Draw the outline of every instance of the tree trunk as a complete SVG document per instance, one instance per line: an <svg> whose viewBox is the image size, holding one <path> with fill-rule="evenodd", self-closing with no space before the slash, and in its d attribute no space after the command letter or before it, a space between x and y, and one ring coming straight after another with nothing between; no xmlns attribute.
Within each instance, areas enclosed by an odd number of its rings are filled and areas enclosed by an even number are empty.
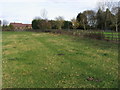
<svg viewBox="0 0 120 90"><path fill-rule="evenodd" d="M117 17L116 20L116 32L118 32L118 28Z"/></svg>
<svg viewBox="0 0 120 90"><path fill-rule="evenodd" d="M116 23L116 32L118 32L118 25Z"/></svg>
<svg viewBox="0 0 120 90"><path fill-rule="evenodd" d="M83 18L83 20L84 30L86 30L86 28L85 23Z"/></svg>
<svg viewBox="0 0 120 90"><path fill-rule="evenodd" d="M84 25L84 30L86 30L85 23Z"/></svg>
<svg viewBox="0 0 120 90"><path fill-rule="evenodd" d="M105 21L105 30L107 30L106 23Z"/></svg>

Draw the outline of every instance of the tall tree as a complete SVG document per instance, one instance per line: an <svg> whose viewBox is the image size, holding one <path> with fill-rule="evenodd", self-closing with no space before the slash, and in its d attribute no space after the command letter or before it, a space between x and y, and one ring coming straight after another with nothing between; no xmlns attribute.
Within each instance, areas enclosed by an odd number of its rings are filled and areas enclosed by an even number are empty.
<svg viewBox="0 0 120 90"><path fill-rule="evenodd" d="M105 19L104 12L100 9L99 9L96 15L97 23L96 24L98 29L102 29L103 31L104 28L105 23L104 25L105 22Z"/></svg>
<svg viewBox="0 0 120 90"><path fill-rule="evenodd" d="M117 15L118 15L118 30L120 33L120 7L119 7Z"/></svg>
<svg viewBox="0 0 120 90"><path fill-rule="evenodd" d="M111 28L112 23L113 19L113 15L108 8L107 8L105 12L105 30L110 30Z"/></svg>
<svg viewBox="0 0 120 90"><path fill-rule="evenodd" d="M118 31L118 13L117 15L118 11L118 7L114 7L113 9L112 7L112 11L114 15L114 19L113 22L115 26L116 30L117 33Z"/></svg>
<svg viewBox="0 0 120 90"><path fill-rule="evenodd" d="M114 14L113 26L115 26L116 33L118 30L118 25L119 27L118 23L118 19L119 19L117 14L119 10L120 5L120 1L108 0L104 3L107 3L105 4L107 8L108 7L110 11Z"/></svg>
<svg viewBox="0 0 120 90"><path fill-rule="evenodd" d="M85 14L83 13L79 13L77 16L77 21L78 21L80 26L78 27L84 28L82 29L86 30L87 22L87 18Z"/></svg>

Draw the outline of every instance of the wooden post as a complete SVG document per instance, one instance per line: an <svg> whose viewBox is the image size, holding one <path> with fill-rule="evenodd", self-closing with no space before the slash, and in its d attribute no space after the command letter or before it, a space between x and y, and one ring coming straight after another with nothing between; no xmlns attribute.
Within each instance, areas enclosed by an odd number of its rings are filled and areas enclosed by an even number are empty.
<svg viewBox="0 0 120 90"><path fill-rule="evenodd" d="M112 41L114 41L114 35L112 30Z"/></svg>

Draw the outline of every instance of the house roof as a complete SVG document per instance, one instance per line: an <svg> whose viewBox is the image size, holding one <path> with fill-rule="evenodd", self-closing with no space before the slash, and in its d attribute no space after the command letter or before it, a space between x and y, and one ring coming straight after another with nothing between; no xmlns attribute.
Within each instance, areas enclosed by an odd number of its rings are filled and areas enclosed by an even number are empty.
<svg viewBox="0 0 120 90"><path fill-rule="evenodd" d="M27 24L17 23L9 23L15 27L28 27L26 26L31 27L32 25L31 24Z"/></svg>

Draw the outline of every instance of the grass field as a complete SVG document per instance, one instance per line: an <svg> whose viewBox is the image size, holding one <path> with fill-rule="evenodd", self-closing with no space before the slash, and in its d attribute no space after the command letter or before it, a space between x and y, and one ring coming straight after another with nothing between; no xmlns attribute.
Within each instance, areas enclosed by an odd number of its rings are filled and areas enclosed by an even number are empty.
<svg viewBox="0 0 120 90"><path fill-rule="evenodd" d="M3 39L2 43L3 47L3 65L2 63L3 69L3 88L71 88L69 87L76 88L100 88L98 87L105 88L117 88L118 86L118 48L117 44L109 42L97 40L87 39L80 38L71 36L45 33L25 32L3 32Z"/></svg>

